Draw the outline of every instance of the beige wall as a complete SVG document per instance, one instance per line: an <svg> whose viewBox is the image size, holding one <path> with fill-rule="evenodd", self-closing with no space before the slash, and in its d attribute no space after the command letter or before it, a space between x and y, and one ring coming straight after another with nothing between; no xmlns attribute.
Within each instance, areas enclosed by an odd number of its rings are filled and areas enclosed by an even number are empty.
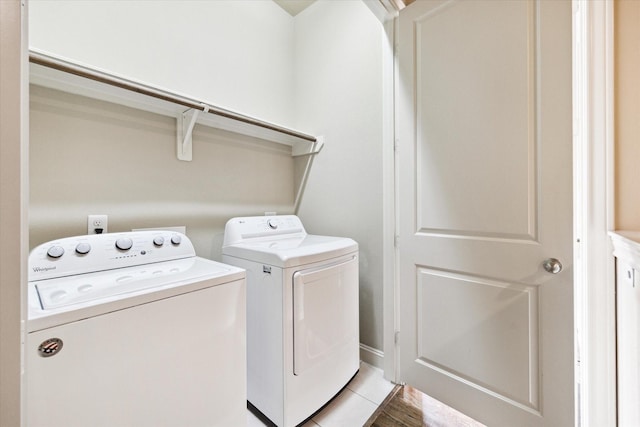
<svg viewBox="0 0 640 427"><path fill-rule="evenodd" d="M326 0L316 2L295 18L295 66L296 122L300 128L325 137L326 145L322 152L316 157L300 207L299 214L309 233L351 237L359 243L360 257L360 342L375 349L383 350L383 290L382 201L383 181L382 177L383 119L383 29L380 23L361 0L337 1Z"/></svg>
<svg viewBox="0 0 640 427"><path fill-rule="evenodd" d="M31 6L31 47L186 94L325 137L326 146L315 159L300 206L300 216L309 233L352 237L360 243L360 297L361 343L382 350L382 26L361 0L319 1L293 19L274 3L260 0L244 1L88 2L32 0ZM249 138L235 138L213 130L196 126L193 163L175 161L175 122L171 119L35 87L32 111L30 246L62 236L86 233L87 214L109 214L109 231L122 231L128 228L185 225L199 255L218 260L225 220L236 215L260 215L267 211L290 214L304 158L294 162L274 144L255 144ZM105 15L120 25L115 35ZM188 62L182 46L188 43ZM150 55L137 54L144 47Z"/></svg>
<svg viewBox="0 0 640 427"><path fill-rule="evenodd" d="M289 147L196 125L194 132L193 162L177 161L175 153L176 119L32 86L31 114L30 247L60 237L86 233L87 214L108 214L110 232L139 228L185 225L199 256L219 260L225 222L234 215L261 215L265 212L293 213L295 176ZM282 123L292 116L293 18L274 3L259 0L203 2L199 1L117 2L61 0L55 2L31 0L29 15L30 47L176 92L262 118Z"/></svg>
<svg viewBox="0 0 640 427"><path fill-rule="evenodd" d="M615 5L615 112L615 164L616 176L615 229L640 230L640 1L634 0L616 0Z"/></svg>
<svg viewBox="0 0 640 427"><path fill-rule="evenodd" d="M183 0L148 1L144 0L112 1L94 0L29 0L29 37L30 47L108 72L192 97L198 100L244 113L265 120L292 126L293 108L293 17L272 1L256 0L217 0L213 1Z"/></svg>
<svg viewBox="0 0 640 427"><path fill-rule="evenodd" d="M26 193L21 184L27 167L26 152L26 88L22 74L24 59L22 45L24 36L21 15L21 2L17 0L0 1L0 426L14 427L20 425L21 401L21 308L24 304L21 291L26 285Z"/></svg>
<svg viewBox="0 0 640 427"><path fill-rule="evenodd" d="M292 212L294 195L294 166L290 147L197 125L194 130L193 161L185 162L176 159L175 150L176 138L175 119L32 85L30 105L30 247L64 236L87 234L87 214L109 214L109 232L124 231L137 228L185 225L199 256L219 260L225 223L232 216L263 215L267 210L284 214Z"/></svg>

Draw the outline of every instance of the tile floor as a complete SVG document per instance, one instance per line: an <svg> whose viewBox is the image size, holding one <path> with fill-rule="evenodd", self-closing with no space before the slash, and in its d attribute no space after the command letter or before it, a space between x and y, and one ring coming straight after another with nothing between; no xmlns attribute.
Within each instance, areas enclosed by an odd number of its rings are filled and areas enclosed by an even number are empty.
<svg viewBox="0 0 640 427"><path fill-rule="evenodd" d="M331 403L304 425L304 427L351 427L362 426L375 411L394 387L392 383L384 379L382 370L365 363L361 361L359 373L348 385ZM248 410L248 427L264 427L263 423Z"/></svg>

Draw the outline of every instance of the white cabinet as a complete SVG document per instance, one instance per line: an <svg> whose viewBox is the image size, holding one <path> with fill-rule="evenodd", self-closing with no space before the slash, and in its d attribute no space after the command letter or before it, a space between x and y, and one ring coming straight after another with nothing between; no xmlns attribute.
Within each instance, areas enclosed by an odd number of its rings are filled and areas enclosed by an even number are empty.
<svg viewBox="0 0 640 427"><path fill-rule="evenodd" d="M618 420L618 427L635 427L640 426L640 284L640 232L621 232L611 233L616 259L617 354Z"/></svg>

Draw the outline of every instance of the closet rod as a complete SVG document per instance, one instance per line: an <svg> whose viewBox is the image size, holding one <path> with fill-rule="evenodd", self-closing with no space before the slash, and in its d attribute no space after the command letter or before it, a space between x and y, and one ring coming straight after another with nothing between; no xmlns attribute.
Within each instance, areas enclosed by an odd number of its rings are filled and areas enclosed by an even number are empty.
<svg viewBox="0 0 640 427"><path fill-rule="evenodd" d="M75 64L42 53L29 50L29 62L44 66L123 89L135 92L158 99L201 111L205 110L204 104L195 100L148 86ZM317 141L316 137L299 132L266 122L215 106L209 106L208 113L288 135L305 140L313 142Z"/></svg>

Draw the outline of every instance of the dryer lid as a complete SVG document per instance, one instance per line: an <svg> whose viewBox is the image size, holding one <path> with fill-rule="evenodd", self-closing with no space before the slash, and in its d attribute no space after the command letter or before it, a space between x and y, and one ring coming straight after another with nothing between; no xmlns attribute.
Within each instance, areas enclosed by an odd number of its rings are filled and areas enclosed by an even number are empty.
<svg viewBox="0 0 640 427"><path fill-rule="evenodd" d="M308 235L299 218L293 215L241 217L230 219L226 224L223 248L223 254L228 256L280 267L288 267L302 265L325 260L357 251L359 245L353 240L348 238L312 235Z"/></svg>
<svg viewBox="0 0 640 427"><path fill-rule="evenodd" d="M355 252L358 250L358 244L353 240L349 238L312 235L307 235L303 237L285 238L257 241L247 241L223 247L223 254L229 256L280 267L289 267L303 265L321 261Z"/></svg>
<svg viewBox="0 0 640 427"><path fill-rule="evenodd" d="M274 240L296 238L304 238L307 234L299 218L294 215L279 215L273 216L239 217L230 219L225 226L225 230L223 247L251 242L269 242Z"/></svg>

